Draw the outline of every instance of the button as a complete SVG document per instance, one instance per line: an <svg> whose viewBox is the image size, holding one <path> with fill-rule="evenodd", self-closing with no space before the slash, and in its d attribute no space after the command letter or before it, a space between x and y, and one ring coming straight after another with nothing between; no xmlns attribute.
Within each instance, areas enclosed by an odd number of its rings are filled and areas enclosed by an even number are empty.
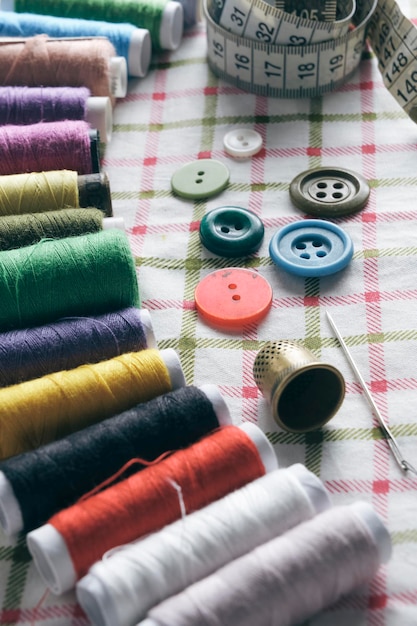
<svg viewBox="0 0 417 626"><path fill-rule="evenodd" d="M349 236L338 226L328 221L313 219L315 220L303 220L287 225L274 234L269 245L269 252L274 264L291 273L306 277L318 277L332 274L344 268L352 258L353 252L353 244Z"/></svg>
<svg viewBox="0 0 417 626"><path fill-rule="evenodd" d="M236 158L248 158L256 154L261 150L263 143L262 136L255 130L242 128L230 131L225 135L223 140L225 151L230 155Z"/></svg>
<svg viewBox="0 0 417 626"><path fill-rule="evenodd" d="M251 211L244 208L232 206L224 206L209 211L202 219L200 225L200 239L203 245L209 250L214 253L224 257L238 257L248 255L258 250L262 242L264 235L264 227L262 222L256 214Z"/></svg>
<svg viewBox="0 0 417 626"><path fill-rule="evenodd" d="M195 301L197 310L203 319L214 326L229 329L237 329L260 320L267 314L272 302L272 289L269 283L257 272L243 268L228 268L217 270L207 275L197 286L195 290Z"/></svg>
<svg viewBox="0 0 417 626"><path fill-rule="evenodd" d="M230 175L227 167L222 163L216 160L208 159L201 159L186 164L177 170L173 175L171 179L171 186L173 191L180 196L189 199L199 199L211 197L224 189L228 184Z"/></svg>
<svg viewBox="0 0 417 626"><path fill-rule="evenodd" d="M294 178L290 185L289 194L296 207L313 216L336 218L356 212L362 209L368 201L370 190L366 179L350 170L328 167L320 167L303 172Z"/></svg>

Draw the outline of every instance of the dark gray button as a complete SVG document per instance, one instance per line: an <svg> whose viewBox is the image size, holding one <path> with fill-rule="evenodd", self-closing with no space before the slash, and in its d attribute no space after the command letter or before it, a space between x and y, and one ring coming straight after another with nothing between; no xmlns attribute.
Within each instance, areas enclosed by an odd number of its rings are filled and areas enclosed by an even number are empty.
<svg viewBox="0 0 417 626"><path fill-rule="evenodd" d="M321 217L329 217L336 218L356 212L362 209L367 203L370 191L369 186L365 178L351 170L328 167L321 167L305 171L294 178L290 185L290 196L295 206L310 215Z"/></svg>

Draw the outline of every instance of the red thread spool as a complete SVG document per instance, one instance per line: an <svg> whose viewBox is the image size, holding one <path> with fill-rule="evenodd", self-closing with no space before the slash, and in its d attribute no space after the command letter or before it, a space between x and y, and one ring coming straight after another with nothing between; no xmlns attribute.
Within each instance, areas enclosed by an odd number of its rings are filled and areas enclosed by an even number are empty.
<svg viewBox="0 0 417 626"><path fill-rule="evenodd" d="M261 430L253 424L245 424L241 426L227 426L216 431L184 450L179 451L134 475L54 515L47 524L27 534L28 547L45 582L54 593L60 594L73 587L78 579L85 575L91 565L102 557L108 550L158 530L182 516L184 506L186 514L197 510L255 479L277 466L274 450Z"/></svg>

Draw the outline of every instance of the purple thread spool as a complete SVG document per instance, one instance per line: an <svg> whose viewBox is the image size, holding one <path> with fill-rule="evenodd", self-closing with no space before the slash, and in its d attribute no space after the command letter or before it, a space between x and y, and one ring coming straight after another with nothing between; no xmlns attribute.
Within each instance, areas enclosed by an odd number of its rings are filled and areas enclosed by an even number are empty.
<svg viewBox="0 0 417 626"><path fill-rule="evenodd" d="M58 371L72 369L86 363L94 363L112 358L127 352L156 347L149 313L145 310L129 307L118 311L92 317L92 316L63 318L51 324L19 330L5 332L0 334L0 388L46 375Z"/></svg>
<svg viewBox="0 0 417 626"><path fill-rule="evenodd" d="M84 120L92 127L98 129L101 139L105 142L110 140L112 128L112 106L109 98L103 97L92 97L88 87L37 87L15 86L0 87L0 125L29 125L41 122L51 122L67 120Z"/></svg>

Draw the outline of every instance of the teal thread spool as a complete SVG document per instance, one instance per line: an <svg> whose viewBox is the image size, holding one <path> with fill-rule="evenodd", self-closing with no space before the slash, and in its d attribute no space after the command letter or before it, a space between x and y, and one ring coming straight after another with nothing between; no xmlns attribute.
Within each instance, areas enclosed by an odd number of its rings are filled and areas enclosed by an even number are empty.
<svg viewBox="0 0 417 626"><path fill-rule="evenodd" d="M168 0L73 0L69 2L62 0L6 0L2 5L3 10L14 10L21 13L32 13L60 17L86 19L116 23L128 23L140 28L147 29L150 33L153 47L162 49L175 50L181 42L184 25L184 12L181 3Z"/></svg>
<svg viewBox="0 0 417 626"><path fill-rule="evenodd" d="M100 314L131 306L140 306L140 299L134 260L131 253L127 236L122 230L110 229L95 233L55 240L44 240L34 245L13 250L0 252L0 330L6 330L40 325L63 317Z"/></svg>

